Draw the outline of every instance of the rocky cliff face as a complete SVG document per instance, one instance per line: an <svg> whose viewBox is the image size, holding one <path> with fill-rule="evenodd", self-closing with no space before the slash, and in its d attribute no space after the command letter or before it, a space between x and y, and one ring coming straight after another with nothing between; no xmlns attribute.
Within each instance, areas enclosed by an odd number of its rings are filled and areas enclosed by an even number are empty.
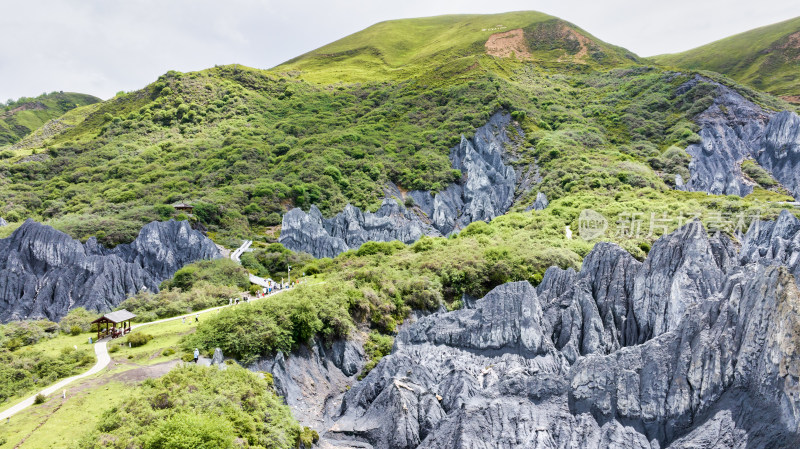
<svg viewBox="0 0 800 449"><path fill-rule="evenodd" d="M363 212L355 206L347 205L343 212L330 219L325 219L317 207L313 205L307 214L297 207L284 215L280 241L287 248L297 251L303 251L318 257L333 257L352 248L357 248L367 241L388 241L397 240L407 243L412 243L424 235L441 235L435 228L424 222L416 215L399 205L392 199L385 199L380 207L375 213Z"/></svg>
<svg viewBox="0 0 800 449"><path fill-rule="evenodd" d="M714 82L718 88L713 104L694 119L700 127L701 143L691 145L685 150L693 157L689 167L691 176L684 186L677 183L678 188L694 191L703 191L714 194L735 195L744 196L752 192L755 183L742 173L741 164L745 159L753 159L768 171L795 197L800 196L800 117L791 112L785 111L776 114L761 108L726 86ZM680 88L679 93L701 81L712 82L698 76Z"/></svg>
<svg viewBox="0 0 800 449"><path fill-rule="evenodd" d="M472 222L479 220L490 220L505 213L513 203L519 177L512 167L505 165L506 147L518 145L523 134L521 129L511 125L511 117L507 114L496 113L486 125L477 130L472 140L463 137L459 145L451 149L450 156L453 168L462 171L461 181L450 185L444 190L434 195L426 191L412 191L407 193L414 201L415 207L411 211L387 198L376 213L364 212L349 204L343 212L330 219L324 219L317 208L313 206L308 215L298 208L284 215L281 233L280 242L290 249L309 253L316 257L333 257L349 249L357 248L366 241L384 241L399 240L405 243L411 243L424 235L439 236L456 232Z"/></svg>
<svg viewBox="0 0 800 449"><path fill-rule="evenodd" d="M800 199L800 117L795 113L784 111L773 116L766 128L764 141L762 147L753 155L759 164L770 172L773 176L777 180L789 190L796 199Z"/></svg>
<svg viewBox="0 0 800 449"><path fill-rule="evenodd" d="M107 311L144 287L156 293L161 281L170 277L183 266L194 261L220 257L218 249L210 240L191 228L187 222L155 222L145 225L134 242L111 249L101 247L93 237L83 244L48 226L28 220L7 238L0 240L0 319L4 322L19 319L45 318L57 321L75 306L97 311Z"/></svg>
<svg viewBox="0 0 800 449"><path fill-rule="evenodd" d="M312 347L303 346L288 357L282 353L260 360L247 368L256 371L265 371L271 373L276 391L292 409L296 418L305 426L320 430L326 429L333 424L332 418L338 415L338 407L347 386L356 382L356 376L364 366L365 356L360 344L351 340L334 342L329 348L317 341Z"/></svg>
<svg viewBox="0 0 800 449"><path fill-rule="evenodd" d="M428 448L564 447L569 448L714 448L797 447L800 443L800 297L796 275L800 269L800 221L785 211L776 222L755 223L742 239L741 251L724 235L711 236L696 222L658 240L643 263L615 245L601 242L588 254L580 271L549 268L537 289L526 282L504 284L461 310L425 316L399 333L392 353L344 395L338 413L323 439L323 447Z"/></svg>

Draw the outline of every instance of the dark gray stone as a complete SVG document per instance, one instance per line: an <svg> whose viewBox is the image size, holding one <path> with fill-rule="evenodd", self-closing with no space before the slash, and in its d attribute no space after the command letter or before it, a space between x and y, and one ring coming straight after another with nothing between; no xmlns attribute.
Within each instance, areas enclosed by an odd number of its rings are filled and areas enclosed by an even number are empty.
<svg viewBox="0 0 800 449"><path fill-rule="evenodd" d="M224 364L224 356L222 351L221 348L215 348L212 358L211 363L212 366L216 365L220 365Z"/></svg>
<svg viewBox="0 0 800 449"><path fill-rule="evenodd" d="M685 150L692 158L689 167L691 177L685 185L676 181L676 189L692 191L702 191L714 194L744 196L752 192L755 183L742 173L741 164L745 159L753 159L769 172L795 197L800 196L800 118L793 112L785 111L778 113L767 111L746 99L732 89L708 79L697 76L680 88L679 92L703 81L717 85L716 97L713 104L693 119L700 127L701 143L691 145Z"/></svg>
<svg viewBox="0 0 800 449"><path fill-rule="evenodd" d="M527 211L533 210L540 211L545 209L549 204L549 202L546 196L543 192L538 192L534 203L525 209Z"/></svg>
<svg viewBox="0 0 800 449"><path fill-rule="evenodd" d="M256 371L265 371L271 373L276 391L292 409L301 424L322 432L333 424L331 417L336 414L338 405L347 386L355 382L355 375L361 371L365 362L364 352L356 341L341 340L336 342L328 349L320 342L315 342L311 347L304 345L287 356L280 352L273 356L262 358L247 368Z"/></svg>
<svg viewBox="0 0 800 449"><path fill-rule="evenodd" d="M93 237L84 244L48 226L28 220L7 238L0 240L0 320L6 322L11 320L44 318L57 321L73 308L80 307L95 311L107 311L145 287L152 292L157 292L160 282L171 277L181 267L197 260L217 258L221 256L213 242L190 228L188 222L154 222L144 226L136 240L129 244L119 245L113 249L103 248Z"/></svg>
<svg viewBox="0 0 800 449"><path fill-rule="evenodd" d="M582 448L658 448L797 447L800 442L800 292L792 273L800 253L800 222L786 211L775 223L754 224L743 238L741 254L727 236L709 236L697 221L657 240L644 262L639 262L615 244L600 243L588 254L579 272L550 267L537 289L524 281L502 285L464 309L425 316L399 332L392 353L343 396L338 415L323 437L324 447L353 447L353 439L375 448L502 448L553 447Z"/></svg>
<svg viewBox="0 0 800 449"><path fill-rule="evenodd" d="M463 172L460 182L451 184L435 196L426 191L412 191L407 193L414 201L414 207L408 210L393 199L385 199L380 209L373 214L350 205L333 218L325 219L314 205L307 214L296 208L284 215L279 242L291 250L306 252L316 257L334 257L344 251L357 248L367 241L398 241L412 243L424 235L439 236L451 234L478 220L488 221L507 212L513 203L518 177L516 172L504 162L506 146L518 145L523 134L521 129L512 123L509 114L496 113L484 127L480 127L471 141L463 137L459 145L451 149L450 156L453 168ZM387 186L386 193L400 193L396 186Z"/></svg>
<svg viewBox="0 0 800 449"><path fill-rule="evenodd" d="M800 117L793 112L783 111L773 116L766 128L764 141L761 148L754 153L755 158L761 166L771 173L773 177L789 190L795 198L800 199Z"/></svg>

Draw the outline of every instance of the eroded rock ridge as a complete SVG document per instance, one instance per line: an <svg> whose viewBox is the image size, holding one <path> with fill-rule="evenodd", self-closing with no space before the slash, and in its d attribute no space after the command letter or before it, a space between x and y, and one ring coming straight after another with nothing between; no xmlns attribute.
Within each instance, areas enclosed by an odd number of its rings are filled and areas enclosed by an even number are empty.
<svg viewBox="0 0 800 449"><path fill-rule="evenodd" d="M524 132L513 123L509 114L496 113L484 127L478 129L471 140L463 137L459 145L450 150L450 158L453 168L462 171L461 181L449 185L446 189L434 195L427 191L410 191L406 195L411 197L415 206L408 209L389 198L385 199L380 209L374 213L363 211L349 204L342 213L326 220L314 205L307 214L297 207L283 216L280 242L290 250L307 252L316 257L333 257L349 249L357 248L366 241L386 241L397 240L410 244L424 235L441 236L456 232L472 222L480 220L488 221L507 212L514 202L519 176L511 166L507 165L507 147L519 146Z"/></svg>
<svg viewBox="0 0 800 449"><path fill-rule="evenodd" d="M701 81L715 83L717 91L713 104L693 119L700 127L701 143L691 145L685 150L692 158L689 167L691 177L685 185L678 188L694 191L703 191L713 194L747 196L757 184L743 172L741 166L744 160L751 159L765 169L796 198L800 198L800 116L790 111L775 112L764 110L729 87L697 76L680 88L679 92L689 88Z"/></svg>
<svg viewBox="0 0 800 449"><path fill-rule="evenodd" d="M156 293L160 283L186 264L200 260L220 257L219 251L211 240L191 228L188 222L153 222L143 227L139 235L132 243L119 245L113 249L103 247L92 237L84 244L55 229L28 219L7 238L0 240L0 320L4 322L12 320L45 318L57 321L71 309L77 307L98 311L109 310L131 295L145 288Z"/></svg>
<svg viewBox="0 0 800 449"><path fill-rule="evenodd" d="M785 210L777 221L755 223L741 240L741 248L725 235L709 236L697 221L659 239L642 263L614 244L600 243L586 256L581 270L550 268L537 288L524 281L501 285L465 309L426 316L399 332L393 350L361 381L344 394L335 422L323 436L323 447L446 448L719 448L798 447L800 440L800 298L797 275L800 270L800 221Z"/></svg>

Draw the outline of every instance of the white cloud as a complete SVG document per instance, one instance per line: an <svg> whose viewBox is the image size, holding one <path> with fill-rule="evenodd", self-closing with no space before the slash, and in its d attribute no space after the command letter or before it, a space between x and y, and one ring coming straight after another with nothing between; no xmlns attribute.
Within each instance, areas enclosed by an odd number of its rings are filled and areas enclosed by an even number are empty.
<svg viewBox="0 0 800 449"><path fill-rule="evenodd" d="M255 67L267 68L380 21L399 18L458 13L492 13L531 9L551 14L572 22L605 41L625 47L643 56L685 50L733 34L800 15L800 6L794 0L730 1L677 0L670 2L643 0L511 0L477 1L408 0L401 2L366 0L289 1L253 0L4 0L0 6L0 99L36 95L44 91L61 90L84 92L108 98L118 91L139 89L170 69L185 71L198 70L218 64L237 63Z"/></svg>

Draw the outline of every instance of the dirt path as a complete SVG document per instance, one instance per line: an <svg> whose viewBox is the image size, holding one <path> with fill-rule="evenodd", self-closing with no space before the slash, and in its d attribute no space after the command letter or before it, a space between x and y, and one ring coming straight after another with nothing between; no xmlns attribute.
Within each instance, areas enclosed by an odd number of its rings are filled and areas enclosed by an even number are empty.
<svg viewBox="0 0 800 449"><path fill-rule="evenodd" d="M110 339L104 339L94 344L94 348L97 361L95 365L89 370L81 374L64 379L19 402L0 413L0 421L7 419L34 404L35 399L38 394L48 396L55 392L60 390L77 380L90 376L99 372L107 366L111 361L110 355L107 350L107 344ZM198 315L216 311L230 306L230 304L216 307L186 314L145 323L136 324L131 327L133 329L160 323L188 318ZM288 290L280 290L264 297L271 297ZM256 301L263 298L254 298L249 301ZM152 367L158 367L165 364L159 364ZM173 364L167 371L172 368Z"/></svg>

